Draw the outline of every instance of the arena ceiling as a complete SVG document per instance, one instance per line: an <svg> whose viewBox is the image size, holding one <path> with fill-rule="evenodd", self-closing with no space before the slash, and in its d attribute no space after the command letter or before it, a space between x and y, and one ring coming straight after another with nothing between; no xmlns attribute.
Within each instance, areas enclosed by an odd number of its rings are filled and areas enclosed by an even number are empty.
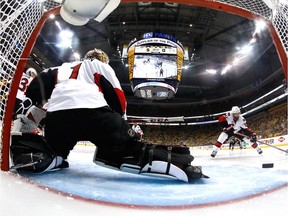
<svg viewBox="0 0 288 216"><path fill-rule="evenodd" d="M127 97L128 105L137 107L156 105L183 105L208 104L216 101L221 102L236 99L245 99L249 96L261 95L284 80L284 74L273 42L267 29L255 33L256 27L255 21L221 11L200 7L170 3L137 2L139 3L123 3L102 22L90 21L85 26L73 26L63 21L59 15L52 19L47 20L31 54L31 61L27 63L39 70L49 67L59 65L74 58L72 54L76 52L83 57L86 52L96 47L105 51L110 57L110 64L115 70ZM139 38L144 32L159 32L171 35L179 40L184 46L188 47L189 59L185 61L180 84L175 97L164 101L147 101L134 96L130 86L126 64L127 60L121 57L123 46L128 44L133 38ZM73 32L71 48L59 47L59 39L60 27L63 31L68 29ZM252 48L248 51L243 49L250 43Z"/></svg>

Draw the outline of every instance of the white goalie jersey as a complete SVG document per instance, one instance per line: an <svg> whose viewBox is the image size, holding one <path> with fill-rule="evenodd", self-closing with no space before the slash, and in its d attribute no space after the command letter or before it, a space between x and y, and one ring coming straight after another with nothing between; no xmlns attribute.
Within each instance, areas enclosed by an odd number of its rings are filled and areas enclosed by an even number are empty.
<svg viewBox="0 0 288 216"><path fill-rule="evenodd" d="M110 106L112 110L117 112L123 116L126 111L126 99L123 91L114 71L111 66L96 59L92 60L86 60L68 63L65 63L59 67L51 68L39 74L37 79L34 79L27 90L27 97L31 98L34 105L41 104L43 107L43 101L48 101L47 110L49 112L72 109L87 108L97 108L106 106ZM45 92L45 98L42 98L39 89L44 88L40 85L44 85ZM42 80L40 84L39 80Z"/></svg>

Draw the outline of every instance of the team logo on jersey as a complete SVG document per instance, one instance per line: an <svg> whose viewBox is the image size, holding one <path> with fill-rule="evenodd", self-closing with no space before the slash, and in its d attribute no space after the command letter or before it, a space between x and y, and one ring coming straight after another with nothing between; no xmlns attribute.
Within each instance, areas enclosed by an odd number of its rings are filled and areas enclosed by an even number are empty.
<svg viewBox="0 0 288 216"><path fill-rule="evenodd" d="M129 129L127 132L130 137L134 137L135 135L135 131L133 129Z"/></svg>

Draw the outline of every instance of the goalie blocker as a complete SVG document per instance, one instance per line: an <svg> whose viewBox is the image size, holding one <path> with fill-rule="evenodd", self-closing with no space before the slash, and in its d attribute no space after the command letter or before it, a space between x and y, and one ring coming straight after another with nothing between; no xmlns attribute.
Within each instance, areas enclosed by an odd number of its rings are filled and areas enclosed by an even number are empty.
<svg viewBox="0 0 288 216"><path fill-rule="evenodd" d="M208 178L208 176L204 175L200 166L192 166L191 163L194 159L187 147L151 145L151 144L134 141L131 150L132 155L128 153L123 158L121 162L115 162L104 150L96 148L93 160L98 165L131 173L168 176L174 178L187 182L189 182L195 179L204 178ZM21 170L35 172L43 172L59 168L65 168L69 166L67 162L62 157L55 155L53 151L46 142L44 138L36 134L28 133L24 133L12 136L11 151L11 157L14 165L12 168L17 170Z"/></svg>

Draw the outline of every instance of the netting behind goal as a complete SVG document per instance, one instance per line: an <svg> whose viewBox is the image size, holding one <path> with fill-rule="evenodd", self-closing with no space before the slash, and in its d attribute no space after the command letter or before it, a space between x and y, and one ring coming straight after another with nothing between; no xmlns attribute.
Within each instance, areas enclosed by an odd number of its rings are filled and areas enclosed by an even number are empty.
<svg viewBox="0 0 288 216"><path fill-rule="evenodd" d="M9 155L10 135L12 114L17 91L22 74L31 51L45 21L49 16L49 14L59 14L60 5L52 0L1 0L0 21L0 82L1 86L0 97L0 128L1 132L0 149L0 156L1 170L9 170ZM270 25L270 31L276 47L287 78L288 35L288 5L282 4L280 0L270 0L275 9L271 10L262 0L222 0L216 1L182 0L176 0L173 2L185 3L197 6L201 6L224 11L252 19L263 17ZM132 0L122 0L122 3L137 2ZM166 2L160 0L157 2Z"/></svg>

